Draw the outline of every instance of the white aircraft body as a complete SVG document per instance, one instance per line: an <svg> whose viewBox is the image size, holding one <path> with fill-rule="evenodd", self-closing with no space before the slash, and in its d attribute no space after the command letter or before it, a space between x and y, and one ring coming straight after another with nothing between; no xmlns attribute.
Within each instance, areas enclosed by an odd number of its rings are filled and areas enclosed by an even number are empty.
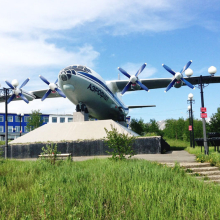
<svg viewBox="0 0 220 220"><path fill-rule="evenodd" d="M15 79L12 83L5 81L12 90L10 97L7 102L9 103L13 100L19 100L23 99L27 103L32 100L41 98L43 102L45 98L66 97L76 106L76 111L78 112L82 111L89 114L89 116L100 120L107 119L112 119L116 121L125 121L130 108L156 107L152 105L132 106L126 106L121 99L121 94L123 94L127 91L144 90L163 88L167 87L166 92L172 87L180 88L182 86L186 85L193 89L194 85L199 83L200 77L194 77L184 78L182 74L189 66L192 61L189 61L180 72L175 72L165 65L162 66L174 76L172 78L140 79L138 77L147 64L144 64L135 75L130 75L120 67L119 69L123 74L129 78L129 80L122 80L106 81L98 74L93 70L85 66L77 65L68 66L60 71L58 75L58 78L55 83L50 83L42 76L39 77L49 86L49 89L27 92L22 89L30 79L25 80L22 85L18 88L18 83ZM203 83L220 83L220 76L211 76L203 79ZM0 101L3 103L4 99L3 97Z"/></svg>

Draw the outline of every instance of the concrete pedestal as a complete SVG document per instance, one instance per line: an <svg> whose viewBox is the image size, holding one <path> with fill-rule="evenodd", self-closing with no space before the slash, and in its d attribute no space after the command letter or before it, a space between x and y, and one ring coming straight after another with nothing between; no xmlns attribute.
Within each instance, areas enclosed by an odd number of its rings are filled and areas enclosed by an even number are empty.
<svg viewBox="0 0 220 220"><path fill-rule="evenodd" d="M89 114L88 113L80 112L74 112L73 115L73 122L76 122L89 121Z"/></svg>

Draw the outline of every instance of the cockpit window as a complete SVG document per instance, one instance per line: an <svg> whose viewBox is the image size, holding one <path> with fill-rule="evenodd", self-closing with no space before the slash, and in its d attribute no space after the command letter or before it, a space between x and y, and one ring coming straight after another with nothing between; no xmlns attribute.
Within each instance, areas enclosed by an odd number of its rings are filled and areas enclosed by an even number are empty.
<svg viewBox="0 0 220 220"><path fill-rule="evenodd" d="M84 66L70 66L64 69L65 70L69 70L82 71L87 73L91 73L91 70Z"/></svg>

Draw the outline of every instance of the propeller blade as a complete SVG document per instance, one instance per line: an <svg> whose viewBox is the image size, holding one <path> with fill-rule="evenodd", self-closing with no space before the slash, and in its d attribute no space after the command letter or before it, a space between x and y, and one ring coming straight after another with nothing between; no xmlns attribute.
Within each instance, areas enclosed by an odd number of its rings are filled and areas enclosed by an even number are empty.
<svg viewBox="0 0 220 220"><path fill-rule="evenodd" d="M58 81L58 78L55 82L55 85Z"/></svg>
<svg viewBox="0 0 220 220"><path fill-rule="evenodd" d="M177 74L169 67L164 64L161 65L169 72L173 75Z"/></svg>
<svg viewBox="0 0 220 220"><path fill-rule="evenodd" d="M41 79L43 81L47 84L49 85L50 84L47 79L40 75L39 76Z"/></svg>
<svg viewBox="0 0 220 220"><path fill-rule="evenodd" d="M137 77L144 69L146 67L147 63L144 63L138 71L135 76Z"/></svg>
<svg viewBox="0 0 220 220"><path fill-rule="evenodd" d="M41 101L45 101L43 100L46 99L48 97L52 90L50 88L44 95L41 100Z"/></svg>
<svg viewBox="0 0 220 220"><path fill-rule="evenodd" d="M139 81L136 81L136 83L140 85L140 87L146 91L150 90L149 89Z"/></svg>
<svg viewBox="0 0 220 220"><path fill-rule="evenodd" d="M180 73L182 73L187 69L189 69L187 68L191 65L192 61L191 59L183 68Z"/></svg>
<svg viewBox="0 0 220 220"><path fill-rule="evenodd" d="M12 89L14 89L14 87L11 83L6 80L5 79L5 83Z"/></svg>
<svg viewBox="0 0 220 220"><path fill-rule="evenodd" d="M65 98L66 98L65 94L63 92L57 88L55 88L56 92L58 92L59 95Z"/></svg>
<svg viewBox="0 0 220 220"><path fill-rule="evenodd" d="M188 86L192 89L196 88L193 86L193 85L183 78L180 79Z"/></svg>
<svg viewBox="0 0 220 220"><path fill-rule="evenodd" d="M20 87L20 89L26 85L30 79L31 78L27 78Z"/></svg>
<svg viewBox="0 0 220 220"><path fill-rule="evenodd" d="M19 95L26 103L30 103L29 102L25 96L21 93L19 93Z"/></svg>
<svg viewBox="0 0 220 220"><path fill-rule="evenodd" d="M131 77L126 71L119 67L118 66L119 71L129 78Z"/></svg>
<svg viewBox="0 0 220 220"><path fill-rule="evenodd" d="M167 87L165 91L166 93L172 86L173 88L173 86L177 80L175 78Z"/></svg>
<svg viewBox="0 0 220 220"><path fill-rule="evenodd" d="M14 93L7 101L7 104L9 104L16 96Z"/></svg>
<svg viewBox="0 0 220 220"><path fill-rule="evenodd" d="M122 96L127 90L128 90L130 85L131 85L131 82L129 82L125 87L121 93Z"/></svg>

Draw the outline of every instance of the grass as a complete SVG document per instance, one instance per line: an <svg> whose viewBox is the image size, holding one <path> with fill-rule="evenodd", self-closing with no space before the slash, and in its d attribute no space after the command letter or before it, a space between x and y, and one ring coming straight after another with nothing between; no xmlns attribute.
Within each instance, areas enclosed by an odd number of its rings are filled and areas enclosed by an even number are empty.
<svg viewBox="0 0 220 220"><path fill-rule="evenodd" d="M173 139L166 139L165 137L165 141L170 145L170 148L171 152L173 150L184 150L188 147L190 147L190 143L186 141L179 140Z"/></svg>
<svg viewBox="0 0 220 220"><path fill-rule="evenodd" d="M177 165L171 168L143 160L137 160L133 159L129 160L116 162L106 159L100 160L97 159L80 162L60 161L56 165L52 165L44 161L28 161L24 162L12 160L4 160L0 161L0 215L1 219L219 219L220 214L220 210L216 204L220 204L220 187L213 184L205 184L188 175Z"/></svg>
<svg viewBox="0 0 220 220"><path fill-rule="evenodd" d="M214 150L214 147L210 146L209 149L209 155L205 155L204 152L204 148L202 148L203 153L202 151L201 153L201 147L196 146L195 148L190 147L190 143L185 141L169 139L166 139L167 143L171 146L171 150L185 150L192 154L195 154L196 156L196 161L199 162L203 163L204 162L209 162L212 166L216 166L220 167L220 153Z"/></svg>

